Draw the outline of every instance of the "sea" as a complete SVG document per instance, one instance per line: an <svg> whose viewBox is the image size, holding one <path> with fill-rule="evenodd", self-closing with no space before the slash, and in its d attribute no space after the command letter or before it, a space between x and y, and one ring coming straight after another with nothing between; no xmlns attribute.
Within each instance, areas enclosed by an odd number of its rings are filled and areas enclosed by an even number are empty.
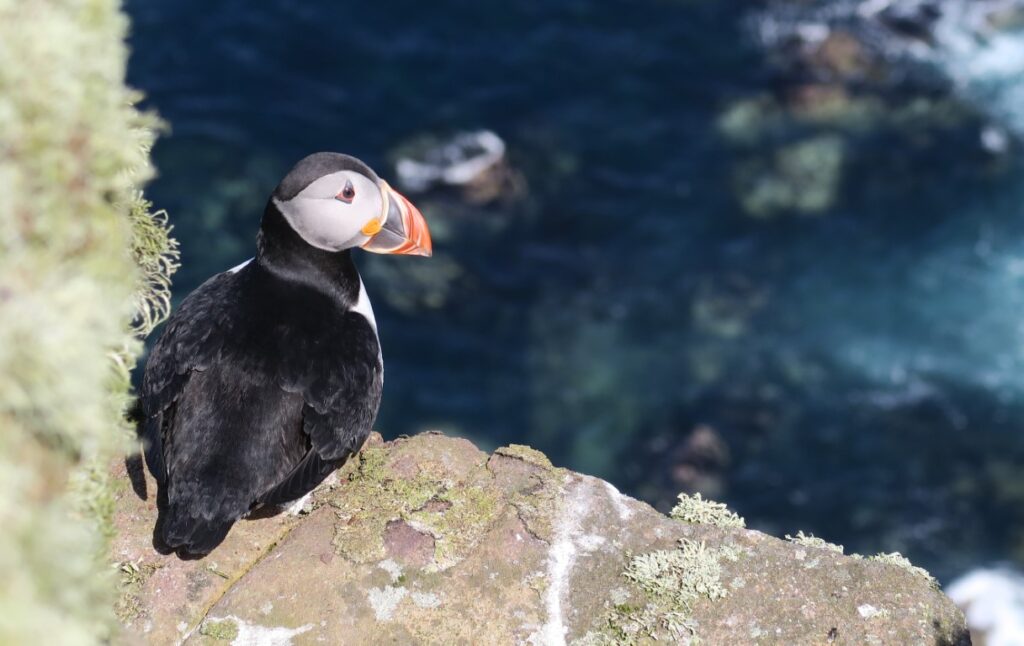
<svg viewBox="0 0 1024 646"><path fill-rule="evenodd" d="M946 582L976 567L1024 566L1024 31L1012 20L971 23L969 1L939 2L941 17L881 14L893 3L699 0L523 0L519 2L127 0L132 26L128 80L167 124L152 154L158 173L145 194L170 217L183 257L173 285L176 303L208 277L252 257L261 213L270 193L294 162L313 151L339 151L357 156L399 187L398 163L464 133L492 132L504 143L504 160L484 191L443 183L406 192L425 213L435 239L432 259L361 254L357 259L376 313L386 368L384 399L376 427L387 439L431 429L469 438L487 450L513 442L541 449L559 465L607 479L626 493L668 510L679 492L699 492L727 503L753 527L781 536L803 530L861 554L899 551Z"/></svg>

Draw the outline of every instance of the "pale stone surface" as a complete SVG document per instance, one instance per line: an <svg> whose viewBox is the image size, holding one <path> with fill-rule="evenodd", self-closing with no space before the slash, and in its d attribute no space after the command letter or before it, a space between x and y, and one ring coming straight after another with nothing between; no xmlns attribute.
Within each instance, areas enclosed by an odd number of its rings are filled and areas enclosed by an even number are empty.
<svg viewBox="0 0 1024 646"><path fill-rule="evenodd" d="M155 553L150 545L155 509L124 486L118 505L115 560L135 563L141 573L126 585L122 616L128 626L124 643L255 644L568 644L655 643L685 643L695 636L704 644L880 644L966 646L969 642L960 611L922 576L891 564L844 556L829 549L793 544L751 530L680 522L622 494L603 481L552 467L543 455L523 447L505 447L488 456L465 440L427 434L383 444L376 436L331 484L314 493L311 513L298 519L285 515L239 523L222 546L204 560L184 561ZM659 575L655 582L642 577L652 567Z"/></svg>

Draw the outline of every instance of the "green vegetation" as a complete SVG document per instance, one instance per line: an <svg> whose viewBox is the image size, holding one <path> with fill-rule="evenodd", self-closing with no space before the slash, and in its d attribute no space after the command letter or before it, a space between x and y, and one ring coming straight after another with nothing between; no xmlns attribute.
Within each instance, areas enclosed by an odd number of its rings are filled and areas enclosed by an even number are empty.
<svg viewBox="0 0 1024 646"><path fill-rule="evenodd" d="M541 452L527 445L513 444L495 449L494 453L498 455L519 459L545 469L551 469L553 466L548 457Z"/></svg>
<svg viewBox="0 0 1024 646"><path fill-rule="evenodd" d="M201 634L216 640L229 641L233 640L239 635L239 629L237 623L231 619L226 619L222 620L208 620L203 623L200 629Z"/></svg>
<svg viewBox="0 0 1024 646"><path fill-rule="evenodd" d="M137 187L150 175L148 154L158 122L132 106L139 97L124 86L127 22L115 0L0 0L0 191L5 197L0 213L0 433L0 575L0 643L92 644L104 639L113 623L113 569L107 564L105 543L113 501L107 481L106 464L128 435L123 415L129 399L129 372L141 347L138 335L147 332L168 313L168 278L176 266L176 249L162 216L152 216Z"/></svg>
<svg viewBox="0 0 1024 646"><path fill-rule="evenodd" d="M396 472L396 465L402 466L402 455L412 455L416 447L425 443L424 437L415 437L403 443L400 451L389 452L381 447L364 448L354 460L356 464L343 489L328 499L344 522L338 524L334 541L336 551L350 560L361 563L385 558L384 535L389 522L401 520L434 539L434 560L427 570L444 570L460 562L484 535L500 511L498 496L491 484L492 478L482 462L466 480L452 481L448 468L440 461L425 457L416 462L413 473Z"/></svg>

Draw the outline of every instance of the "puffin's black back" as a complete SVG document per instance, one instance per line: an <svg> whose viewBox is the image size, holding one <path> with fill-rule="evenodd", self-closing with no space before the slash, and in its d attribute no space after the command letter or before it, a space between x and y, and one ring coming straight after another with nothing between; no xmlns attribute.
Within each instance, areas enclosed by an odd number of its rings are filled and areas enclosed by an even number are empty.
<svg viewBox="0 0 1024 646"><path fill-rule="evenodd" d="M160 486L163 505L158 533L167 547L197 554L207 553L222 541L233 523L256 506L299 498L318 484L360 446L371 429L380 401L383 378L376 330L362 314L353 310L362 286L348 251L328 252L310 247L297 236L271 202L263 217L257 258L239 271L216 275L182 301L150 355L141 392L148 463ZM308 170L349 161L313 156ZM282 195L295 188L282 182Z"/></svg>

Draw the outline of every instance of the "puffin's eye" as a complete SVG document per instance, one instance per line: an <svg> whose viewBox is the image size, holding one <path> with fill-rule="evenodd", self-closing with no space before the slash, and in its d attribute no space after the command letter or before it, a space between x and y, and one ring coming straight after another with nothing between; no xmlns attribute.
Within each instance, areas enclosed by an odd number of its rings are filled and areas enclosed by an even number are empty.
<svg viewBox="0 0 1024 646"><path fill-rule="evenodd" d="M352 181L347 181L345 187L336 195L336 199L337 199L346 203L351 203L355 196L355 190L351 182Z"/></svg>

